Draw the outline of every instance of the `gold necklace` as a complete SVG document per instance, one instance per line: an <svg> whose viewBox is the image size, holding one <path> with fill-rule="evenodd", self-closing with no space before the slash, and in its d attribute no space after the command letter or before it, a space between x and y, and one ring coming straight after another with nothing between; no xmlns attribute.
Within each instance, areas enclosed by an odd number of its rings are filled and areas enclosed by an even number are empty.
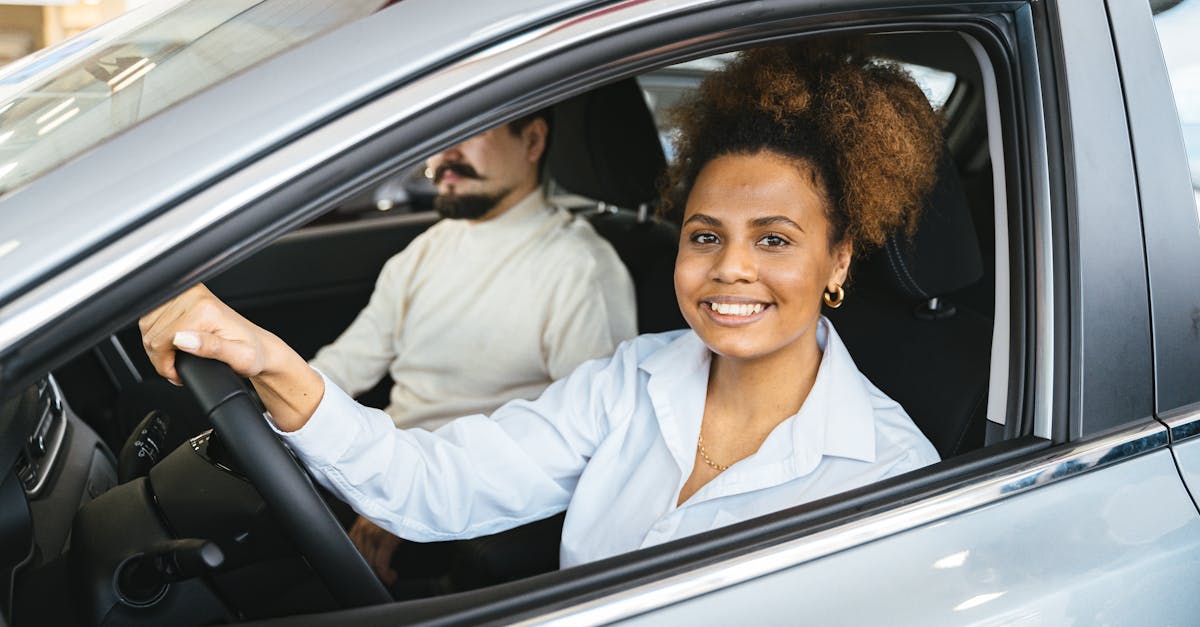
<svg viewBox="0 0 1200 627"><path fill-rule="evenodd" d="M698 441L698 451L704 462L709 466L719 472L723 472L729 468L729 466L721 465L714 462L708 455L703 445L703 437L701 432Z"/></svg>

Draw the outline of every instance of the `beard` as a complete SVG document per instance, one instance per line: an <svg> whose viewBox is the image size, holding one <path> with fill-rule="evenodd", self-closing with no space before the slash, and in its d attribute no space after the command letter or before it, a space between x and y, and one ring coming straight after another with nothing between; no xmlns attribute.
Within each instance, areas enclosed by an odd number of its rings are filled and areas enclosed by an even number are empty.
<svg viewBox="0 0 1200 627"><path fill-rule="evenodd" d="M497 204L509 192L505 191L497 194L470 194L460 195L453 192L436 196L434 203L434 208L443 218L456 219L477 219L482 217L494 208Z"/></svg>

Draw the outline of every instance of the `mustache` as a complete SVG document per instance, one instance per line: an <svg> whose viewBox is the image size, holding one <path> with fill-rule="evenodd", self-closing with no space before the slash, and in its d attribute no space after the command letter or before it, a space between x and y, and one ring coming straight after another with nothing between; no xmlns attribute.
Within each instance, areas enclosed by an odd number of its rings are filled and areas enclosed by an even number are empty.
<svg viewBox="0 0 1200 627"><path fill-rule="evenodd" d="M438 184L442 179L446 172L452 172L458 176L464 178L480 180L484 178L470 165L465 163L445 163L437 167L434 173L433 182Z"/></svg>

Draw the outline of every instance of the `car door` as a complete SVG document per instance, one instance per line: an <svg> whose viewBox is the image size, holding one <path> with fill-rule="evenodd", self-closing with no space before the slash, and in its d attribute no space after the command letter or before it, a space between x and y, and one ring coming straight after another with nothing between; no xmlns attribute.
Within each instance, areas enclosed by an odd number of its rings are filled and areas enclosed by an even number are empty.
<svg viewBox="0 0 1200 627"><path fill-rule="evenodd" d="M1015 10L1018 27L1030 29L1017 53L1042 68L1017 79L1042 98L1029 100L1029 120L1044 119L1046 168L1050 195L1044 209L1052 229L1067 227L1066 248L1051 247L1053 274L1044 279L1069 283L1052 305L1070 324L1056 328L1054 342L1068 357L1053 366L1069 370L1066 408L1052 402L1051 422L1071 442L1048 450L1042 461L1014 474L1003 473L893 514L892 519L860 520L794 545L789 567L772 563L767 551L743 558L734 568L771 573L727 589L711 583L715 592L640 616L635 622L714 620L778 621L787 616L815 624L1114 623L1182 623L1194 619L1197 604L1167 591L1197 577L1197 510L1179 481L1165 429L1150 419L1156 406L1173 408L1196 402L1200 347L1187 319L1200 297L1199 275L1179 269L1200 267L1196 225L1178 132L1164 108L1171 103L1147 5L1119 2L1049 3ZM1180 466L1194 481L1200 444L1179 442L1195 430L1196 413L1177 412L1169 424ZM1154 326L1157 366L1150 377L1150 326ZM1039 144L1033 125L1024 129L1031 145ZM931 514L921 527L903 519ZM979 498L991 489L999 499Z"/></svg>
<svg viewBox="0 0 1200 627"><path fill-rule="evenodd" d="M852 0L833 8L822 0L728 1L652 0L575 8L536 25L511 26L503 41L467 56L448 55L435 71L421 72L195 194L122 236L128 244L171 233L172 251L129 259L120 290L100 291L39 327L47 339L20 345L22 358L3 361L19 382L55 359L45 347L80 349L134 317L129 302L145 307L248 256L248 250L329 208L328 199L391 167L405 170L429 152L488 126L604 82L688 59L819 32L950 32L967 41L986 77L987 137L982 157L992 163L996 224L996 315L989 408L997 426L987 446L922 470L841 495L607 560L463 595L284 619L274 624L526 621L588 624L624 620L693 622L958 623L978 621L1185 622L1200 610L1192 595L1179 594L1179 584L1200 576L1200 519L1174 464L1167 427L1155 419L1156 389L1150 260L1125 98L1107 11L1102 3ZM394 26L420 20L421 3L400 3L387 10ZM49 286L73 285L65 274Z"/></svg>
<svg viewBox="0 0 1200 627"><path fill-rule="evenodd" d="M1135 151L1151 290L1150 301L1154 332L1155 413L1169 427L1172 445L1181 472L1194 499L1200 495L1200 417L1200 272L1200 210L1196 206L1188 162L1188 149L1197 150L1181 139L1178 110L1194 105L1195 91L1187 89L1188 76L1182 72L1171 76L1158 47L1158 36L1148 18L1149 4L1109 2L1126 92L1138 97L1128 97L1129 131ZM1167 11L1190 11L1193 19L1200 6L1191 0ZM1173 92L1169 79L1179 81Z"/></svg>
<svg viewBox="0 0 1200 627"><path fill-rule="evenodd" d="M1179 587L1200 575L1200 518L1176 467L1167 426L1155 419L1156 391L1163 388L1154 371L1152 247L1143 239L1145 198L1139 196L1136 137L1130 141L1131 112L1106 4L1058 2L965 3L848 2L832 11L820 3L798 1L705 7L691 4L686 18L654 12L664 6L650 3L605 8L553 27L564 36L578 36L571 51L556 50L555 66L564 73L590 59L612 74L658 57L665 47L724 50L774 37L837 28L950 30L970 39L988 82L988 123L997 213L997 320L1004 358L992 364L1002 389L988 401L1002 403L1003 441L879 485L642 551L465 597L365 609L304 620L484 621L491 620L593 624L615 622L724 624L738 622L838 624L1087 623L1183 623L1196 616L1200 605ZM521 60L531 75L509 74L510 87L553 84L560 74L536 61L549 43L535 39L495 62ZM623 25L622 36L598 34L611 22ZM465 116L474 103L455 100ZM591 35L570 27L592 25ZM1153 27L1144 11L1140 27Z"/></svg>

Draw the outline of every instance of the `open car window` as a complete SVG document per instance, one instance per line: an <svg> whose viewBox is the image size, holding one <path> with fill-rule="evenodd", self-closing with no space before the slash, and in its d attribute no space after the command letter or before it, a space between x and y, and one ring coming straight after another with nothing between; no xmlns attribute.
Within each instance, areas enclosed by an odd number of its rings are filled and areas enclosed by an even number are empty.
<svg viewBox="0 0 1200 627"><path fill-rule="evenodd" d="M981 143L946 146L937 193L926 209L925 239L901 242L857 259L847 306L829 314L861 371L876 385L902 405L944 458L952 462L963 455L986 455L987 446L1003 443L1008 391L1008 311L996 312L997 304L1009 301L1006 271L1008 239L995 231L1007 208L991 190L996 179L990 159L989 108L980 100L964 100L946 136L975 136ZM614 248L636 285L639 333L666 331L684 326L673 293L671 270L680 232L670 216L655 216L660 170L630 166L649 153L660 150L659 168L670 158L665 112L667 105L693 91L706 72L722 66L731 55L724 53L641 73L554 103L555 125L545 184ZM438 220L430 209L435 195L425 154L414 163L330 202L335 207L323 218L284 236L208 282L212 289L238 311L280 336L307 358L339 336L367 303L384 263L406 248ZM98 379L93 367L78 359L57 373L76 409L118 451L151 407L129 402L127 390L155 377L145 360L136 328L127 328L95 358L117 370L134 367L115 392ZM514 572L512 562L469 563L434 552L433 560L461 566L451 573L408 573L407 593L416 597L475 588L554 567L562 519L557 517L531 528L500 534L493 544L531 542L530 557ZM922 76L924 90L941 108L956 89L982 99L987 74L972 63L939 69L909 64L908 69ZM894 55L921 35L880 33L872 43ZM389 377L359 398L380 408L389 404ZM329 219L367 198L371 219ZM964 39L948 34L939 39L959 58L970 53ZM625 111L633 103L643 117L579 115L580 111ZM493 579L476 577L479 571L497 571ZM1009 430L1028 429L1015 419Z"/></svg>
<svg viewBox="0 0 1200 627"><path fill-rule="evenodd" d="M427 169L422 164L407 172L394 175L383 182L347 200L334 210L322 216L313 224L324 224L374 218L403 213L417 213L431 211L434 192ZM639 75L636 79L655 121L664 153L668 161L673 161L673 131L666 113L685 95L695 89L706 74L722 67L733 56L731 52L666 67ZM957 77L953 73L913 63L902 63L925 92L933 108L940 109L946 106L957 83ZM549 192L556 202L576 208L594 203L595 199L581 198L567 189L558 187L551 180Z"/></svg>

